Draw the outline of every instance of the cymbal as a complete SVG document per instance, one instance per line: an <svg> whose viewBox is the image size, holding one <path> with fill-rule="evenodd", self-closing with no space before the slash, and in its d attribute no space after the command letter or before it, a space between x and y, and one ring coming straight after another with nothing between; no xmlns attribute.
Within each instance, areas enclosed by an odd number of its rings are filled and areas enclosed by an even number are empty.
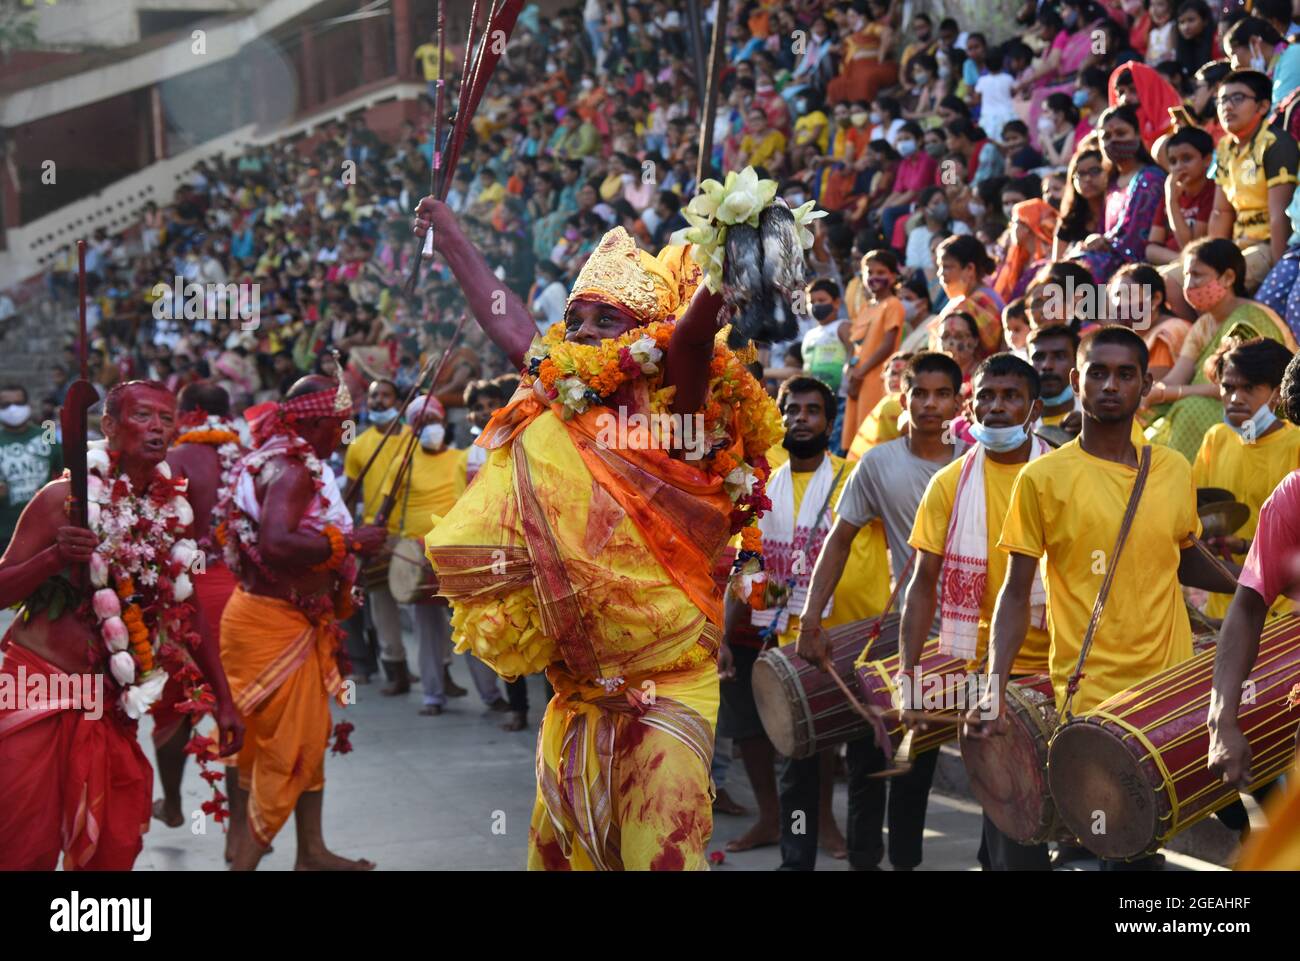
<svg viewBox="0 0 1300 961"><path fill-rule="evenodd" d="M1059 426L1047 425L1038 428L1035 433L1054 448L1058 448L1074 439L1074 436L1069 433Z"/></svg>
<svg viewBox="0 0 1300 961"><path fill-rule="evenodd" d="M1236 532L1250 519L1250 509L1248 505L1230 499L1205 503L1198 506L1198 512L1203 528L1202 536L1208 538L1228 536Z"/></svg>
<svg viewBox="0 0 1300 961"><path fill-rule="evenodd" d="M1206 504L1225 501L1234 501L1235 498L1232 492L1226 489L1211 487L1198 487L1196 492L1198 511Z"/></svg>

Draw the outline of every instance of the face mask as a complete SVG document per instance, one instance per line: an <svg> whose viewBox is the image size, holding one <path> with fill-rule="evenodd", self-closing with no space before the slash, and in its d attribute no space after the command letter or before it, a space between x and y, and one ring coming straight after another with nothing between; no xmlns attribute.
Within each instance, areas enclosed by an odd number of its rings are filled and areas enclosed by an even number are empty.
<svg viewBox="0 0 1300 961"><path fill-rule="evenodd" d="M945 203L941 202L930 206L929 211L931 216L940 222L947 222L950 212L949 206Z"/></svg>
<svg viewBox="0 0 1300 961"><path fill-rule="evenodd" d="M1009 223L1013 216L1014 204L1003 204L1002 209L1005 218Z"/></svg>
<svg viewBox="0 0 1300 961"><path fill-rule="evenodd" d="M31 409L29 405L22 405L12 404L0 409L0 422L9 427L18 427L26 423L31 415Z"/></svg>
<svg viewBox="0 0 1300 961"><path fill-rule="evenodd" d="M1104 147L1104 151L1113 161L1119 161L1131 159L1136 156L1139 148L1139 143L1137 139L1129 140L1113 141Z"/></svg>
<svg viewBox="0 0 1300 961"><path fill-rule="evenodd" d="M910 322L916 318L919 306L919 301L905 300L903 304L905 319Z"/></svg>
<svg viewBox="0 0 1300 961"><path fill-rule="evenodd" d="M792 208L800 206L807 200L803 193L792 193L786 197L787 204Z"/></svg>
<svg viewBox="0 0 1300 961"><path fill-rule="evenodd" d="M1078 14L1074 11L1068 11L1062 18L1064 26L1069 29L1074 29L1078 22Z"/></svg>
<svg viewBox="0 0 1300 961"><path fill-rule="evenodd" d="M424 426L418 438L422 448L426 450L436 450L442 446L445 436L445 428L443 424L435 423Z"/></svg>
<svg viewBox="0 0 1300 961"><path fill-rule="evenodd" d="M893 287L893 282L890 278L884 277L875 277L867 279L867 285L869 289L878 294L887 292Z"/></svg>
<svg viewBox="0 0 1300 961"><path fill-rule="evenodd" d="M905 158L911 155L915 152L917 145L914 140L899 140L896 145L896 148L901 157Z"/></svg>
<svg viewBox="0 0 1300 961"><path fill-rule="evenodd" d="M1232 424L1225 413L1224 422L1248 443L1258 439L1277 421L1277 417L1266 402L1252 416L1239 427Z"/></svg>
<svg viewBox="0 0 1300 961"><path fill-rule="evenodd" d="M869 115L872 124L878 124L882 123L883 117L882 113L879 111L871 111Z"/></svg>
<svg viewBox="0 0 1300 961"><path fill-rule="evenodd" d="M850 120L854 127L861 127L865 126L869 118L869 114L858 112L850 114Z"/></svg>
<svg viewBox="0 0 1300 961"><path fill-rule="evenodd" d="M950 76L951 72L949 67L945 66L938 67L938 75L940 79L946 79Z"/></svg>
<svg viewBox="0 0 1300 961"><path fill-rule="evenodd" d="M924 85L929 82L930 76L928 72L924 71L919 71L914 74L916 83Z"/></svg>
<svg viewBox="0 0 1300 961"><path fill-rule="evenodd" d="M972 216L976 218L982 217L986 210L985 206L977 200L971 200L968 204L968 208Z"/></svg>
<svg viewBox="0 0 1300 961"><path fill-rule="evenodd" d="M1259 72L1266 72L1267 63L1264 56L1262 54L1258 55L1252 55L1250 62L1250 69Z"/></svg>
<svg viewBox="0 0 1300 961"><path fill-rule="evenodd" d="M1087 105L1089 94L1086 89L1080 89L1073 92L1072 98L1074 105L1081 108Z"/></svg>
<svg viewBox="0 0 1300 961"><path fill-rule="evenodd" d="M808 101L803 98L798 98L795 102L796 111L801 114L808 112Z"/></svg>
<svg viewBox="0 0 1300 961"><path fill-rule="evenodd" d="M1220 280L1214 280L1199 286L1185 290L1184 294L1187 301L1194 309L1201 313L1207 313L1220 303L1230 292Z"/></svg>
<svg viewBox="0 0 1300 961"><path fill-rule="evenodd" d="M381 425L386 425L394 420L400 413L394 408L383 410L372 410L369 414L369 419L372 424Z"/></svg>
<svg viewBox="0 0 1300 961"><path fill-rule="evenodd" d="M1053 396L1044 396L1042 400L1044 408L1058 406L1074 400L1075 394L1072 386L1067 384L1062 392Z"/></svg>
<svg viewBox="0 0 1300 961"><path fill-rule="evenodd" d="M924 149L928 154L937 159L943 157L945 153L945 146L941 143L930 143L925 145Z"/></svg>
<svg viewBox="0 0 1300 961"><path fill-rule="evenodd" d="M970 428L971 435L982 445L993 452L1004 453L1017 449L1025 443L1028 438L1025 423L1004 427L987 427L978 423L971 423Z"/></svg>
<svg viewBox="0 0 1300 961"><path fill-rule="evenodd" d="M812 313L815 319L819 320L824 320L831 317L835 309L833 304L820 303L812 305Z"/></svg>
<svg viewBox="0 0 1300 961"><path fill-rule="evenodd" d="M1055 129L1055 121L1049 115L1044 115L1039 117L1037 124L1040 133L1049 134Z"/></svg>

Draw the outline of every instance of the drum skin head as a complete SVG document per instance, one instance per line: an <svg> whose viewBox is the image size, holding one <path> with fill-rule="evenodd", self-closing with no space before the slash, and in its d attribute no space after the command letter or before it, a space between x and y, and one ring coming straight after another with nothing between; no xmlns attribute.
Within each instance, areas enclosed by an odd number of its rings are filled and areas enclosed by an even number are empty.
<svg viewBox="0 0 1300 961"><path fill-rule="evenodd" d="M1059 730L1050 747L1048 773L1051 792L1062 820L1085 847L1100 857L1112 859L1132 858L1146 853L1157 837L1158 816L1155 793L1137 758L1114 734L1093 723L1073 722Z"/></svg>
<svg viewBox="0 0 1300 961"><path fill-rule="evenodd" d="M796 746L795 721L789 695L779 669L770 658L771 652L766 652L755 661L752 676L752 688L757 710L765 731L777 751L785 757L794 757Z"/></svg>
<svg viewBox="0 0 1300 961"><path fill-rule="evenodd" d="M1012 714L1006 735L979 739L968 737L963 729L960 738L961 753L968 774L971 792L1000 831L1019 843L1029 843L1045 826L1044 804L1049 804L1041 761L1036 749L1036 740L1020 719Z"/></svg>

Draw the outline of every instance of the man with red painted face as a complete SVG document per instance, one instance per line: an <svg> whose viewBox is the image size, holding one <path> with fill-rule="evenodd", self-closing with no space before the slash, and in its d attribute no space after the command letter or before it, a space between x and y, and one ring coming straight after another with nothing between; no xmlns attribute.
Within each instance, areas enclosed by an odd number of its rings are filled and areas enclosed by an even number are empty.
<svg viewBox="0 0 1300 961"><path fill-rule="evenodd" d="M220 629L222 661L226 666L234 702L247 726L234 804L247 813L233 822L233 870L253 870L292 813L297 827L296 868L310 870L370 870L371 861L346 859L327 850L322 832L324 761L331 725L329 697L347 703L338 659L343 649L339 622L351 615L358 554L374 553L388 536L381 526L354 527L331 470L323 461L337 448L352 407L346 388L330 378L314 374L296 381L284 400L256 406L245 411L255 448L237 463L216 510L216 535L240 583L224 609ZM335 729L335 750L346 750L346 730Z"/></svg>
<svg viewBox="0 0 1300 961"><path fill-rule="evenodd" d="M162 627L174 643L190 634L186 600L191 590L181 555L192 543L185 536L193 519L183 479L173 478L164 461L174 429L176 398L160 383L136 381L115 387L105 399L102 425L106 446L89 451L88 529L68 523L69 479L63 478L46 485L24 510L8 550L0 561L0 604L24 606L3 642L5 686L20 694L0 707L0 869L53 870L62 850L64 870L129 870L140 852L150 817L153 772L136 739L136 723L160 693L168 675L156 660ZM243 734L213 645L197 644L192 654L215 696L222 751L239 750Z"/></svg>

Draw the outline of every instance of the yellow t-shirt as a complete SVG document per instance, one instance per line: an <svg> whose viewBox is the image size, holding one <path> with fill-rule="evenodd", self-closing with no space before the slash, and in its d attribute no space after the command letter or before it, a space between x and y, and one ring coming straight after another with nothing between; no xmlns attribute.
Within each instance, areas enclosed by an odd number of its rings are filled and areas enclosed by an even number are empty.
<svg viewBox="0 0 1300 961"><path fill-rule="evenodd" d="M1049 660L1058 709L1063 706L1067 681L1074 667L1138 471L1134 468L1098 458L1084 451L1077 439L1023 467L1016 482L998 547L1004 551L1047 558L1045 584L1048 604ZM1110 696L1192 656L1191 629L1177 574L1181 549L1191 546L1191 535L1200 535L1190 463L1173 448L1153 444L1151 470L1071 709L1077 714L1092 708Z"/></svg>
<svg viewBox="0 0 1300 961"><path fill-rule="evenodd" d="M1231 491L1236 499L1250 507L1250 518L1234 535L1251 541L1258 525L1259 509L1281 480L1300 466L1300 429L1281 421L1281 428L1247 443L1226 423L1216 424L1206 432L1192 469L1196 487L1217 487ZM1226 614L1232 595L1211 593L1205 609L1207 616L1221 618ZM1290 612L1296 604L1282 594L1270 610L1270 616ZM1233 555L1236 563L1244 563L1245 554Z"/></svg>
<svg viewBox="0 0 1300 961"><path fill-rule="evenodd" d="M985 502L988 546L987 579L981 605L976 662L982 659L986 653L994 606L1005 577L1009 556L998 548L1002 525L1008 509L1014 484L1024 464L1002 464L984 457ZM914 548L943 556L959 479L968 453L944 467L932 477L921 500L909 541ZM1046 630L1031 627L1012 667L1014 674L1039 674L1048 672L1049 637Z"/></svg>
<svg viewBox="0 0 1300 961"><path fill-rule="evenodd" d="M466 488L468 450L448 448L431 454L417 445L409 471L409 485L405 480L394 501L388 524L390 532L409 538L424 538L438 521L448 513ZM392 489L400 462L395 462L384 478L383 492L386 496Z"/></svg>
<svg viewBox="0 0 1300 961"><path fill-rule="evenodd" d="M383 496L383 485L392 462L405 448L405 441L410 432L407 426L401 424L386 444L367 473L363 485L363 516L366 523L373 522ZM380 442L383 432L380 428L371 426L360 434L347 449L344 466L347 478L354 481L359 475Z"/></svg>
<svg viewBox="0 0 1300 961"><path fill-rule="evenodd" d="M860 425L847 454L847 459L851 462L856 462L871 448L895 439L901 435L899 420L904 412L900 395L886 394L876 405Z"/></svg>
<svg viewBox="0 0 1300 961"><path fill-rule="evenodd" d="M854 538L842 576L834 591L831 615L823 620L823 626L828 628L878 615L888 602L890 593L889 574L890 570L883 524L875 519ZM803 498L814 472L792 472L793 508L797 518ZM853 471L850 464L842 473L829 501L828 514L835 519L834 506ZM784 644L796 640L800 616L791 610L786 631L779 636L780 643ZM839 473L844 459L828 454L833 474Z"/></svg>
<svg viewBox="0 0 1300 961"><path fill-rule="evenodd" d="M438 52L438 46L434 43L424 43L415 49L414 56L420 59L425 81L430 82L438 80L440 75ZM456 59L454 54L451 50L444 47L444 62L450 65L454 65Z"/></svg>

